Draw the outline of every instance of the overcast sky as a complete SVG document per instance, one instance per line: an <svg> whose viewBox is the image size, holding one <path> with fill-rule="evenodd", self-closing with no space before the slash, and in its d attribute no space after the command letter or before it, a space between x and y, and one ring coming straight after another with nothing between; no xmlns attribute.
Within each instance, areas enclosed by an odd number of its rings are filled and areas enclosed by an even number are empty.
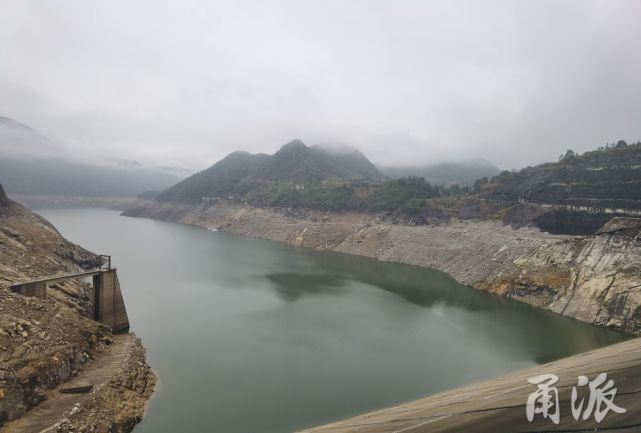
<svg viewBox="0 0 641 433"><path fill-rule="evenodd" d="M408 164L483 157L506 169L554 159L568 147L581 152L621 138L632 141L641 140L641 0L516 1L374 1L176 1L0 0L0 114L27 124L70 148L88 155L109 155L150 164L203 168L236 149L270 153L294 137L311 144L340 143L356 146L377 163Z"/></svg>

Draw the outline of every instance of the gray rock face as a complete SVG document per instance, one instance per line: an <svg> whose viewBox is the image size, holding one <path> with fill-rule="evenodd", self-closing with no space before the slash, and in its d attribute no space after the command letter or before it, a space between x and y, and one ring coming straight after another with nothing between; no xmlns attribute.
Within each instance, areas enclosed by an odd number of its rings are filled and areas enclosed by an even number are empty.
<svg viewBox="0 0 641 433"><path fill-rule="evenodd" d="M574 237L548 234L532 228L515 229L498 221L454 220L440 225L410 226L390 223L377 215L354 213L333 213L310 211L293 213L283 210L258 208L222 200L204 211L201 206L142 201L125 213L131 216L148 217L219 229L251 237L268 239L296 246L332 250L437 269L448 273L463 284L524 302L590 323L606 326L637 334L641 333L641 248L640 221L635 219L616 219L595 236Z"/></svg>
<svg viewBox="0 0 641 433"><path fill-rule="evenodd" d="M637 218L615 217L605 224L596 234L611 234L615 233L624 234L630 237L634 237L640 233L641 229L641 218Z"/></svg>

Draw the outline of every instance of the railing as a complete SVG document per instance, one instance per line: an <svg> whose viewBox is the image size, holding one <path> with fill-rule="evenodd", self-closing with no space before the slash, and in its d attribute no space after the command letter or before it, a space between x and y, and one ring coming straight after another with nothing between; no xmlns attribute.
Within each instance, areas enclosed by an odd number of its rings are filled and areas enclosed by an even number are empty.
<svg viewBox="0 0 641 433"><path fill-rule="evenodd" d="M595 206L581 205L572 205L559 203L555 203L533 202L520 198L518 202L521 204L532 205L540 208L558 210L565 210L577 212L582 211L593 213L618 214L636 216L641 216L641 209L623 208L612 208Z"/></svg>
<svg viewBox="0 0 641 433"><path fill-rule="evenodd" d="M202 199L202 209L203 211L209 209L207 208L211 207L212 203L216 203L219 199L220 201L220 197L209 197L203 196Z"/></svg>

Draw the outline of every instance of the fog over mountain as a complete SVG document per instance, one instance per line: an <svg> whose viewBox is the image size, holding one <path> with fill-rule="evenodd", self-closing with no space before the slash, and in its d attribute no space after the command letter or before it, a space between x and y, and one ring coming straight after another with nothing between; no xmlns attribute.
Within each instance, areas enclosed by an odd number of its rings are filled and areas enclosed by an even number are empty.
<svg viewBox="0 0 641 433"><path fill-rule="evenodd" d="M32 195L59 195L85 197L132 197L144 191L165 189L189 174L161 168L146 166L137 161L110 157L106 149L104 156L79 153L72 153L62 145L47 137L27 125L6 117L0 117L0 182L9 194Z"/></svg>
<svg viewBox="0 0 641 433"><path fill-rule="evenodd" d="M274 153L273 143L284 143L297 136L307 144L346 143L365 153L375 164L387 166L428 165L443 161L485 158L503 169L518 168L554 159L568 148L582 152L621 138L633 143L641 137L641 49L641 2L624 0L568 0L399 2L376 0L306 2L292 1L155 1L117 2L76 1L3 1L0 17L0 114L33 127L71 153L104 157L105 149L116 158L138 161L143 165L202 170L238 148L254 153Z"/></svg>
<svg viewBox="0 0 641 433"><path fill-rule="evenodd" d="M380 166L379 169L385 175L391 178L400 178L410 176L420 176L425 178L430 182L437 185L459 184L463 186L472 186L476 180L485 177L489 178L500 173L500 169L490 162L482 158L459 161L450 161L427 165L417 166Z"/></svg>
<svg viewBox="0 0 641 433"><path fill-rule="evenodd" d="M15 120L6 117L0 116L0 151L2 156L6 158L11 156L28 157L52 157L59 154L63 150L62 147L34 130L30 127Z"/></svg>

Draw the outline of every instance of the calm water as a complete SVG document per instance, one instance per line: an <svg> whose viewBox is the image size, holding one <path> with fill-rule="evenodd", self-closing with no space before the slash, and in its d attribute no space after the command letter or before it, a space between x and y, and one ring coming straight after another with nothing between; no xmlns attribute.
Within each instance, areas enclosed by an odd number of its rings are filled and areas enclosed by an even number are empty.
<svg viewBox="0 0 641 433"><path fill-rule="evenodd" d="M152 365L160 377L160 386L137 433L215 432L220 433L281 433L391 405L478 380L622 340L624 336L466 288L440 272L335 253L317 252L159 221L121 217L117 212L100 210L40 210L69 239L99 253L111 254L118 270L133 330L144 339Z"/></svg>

